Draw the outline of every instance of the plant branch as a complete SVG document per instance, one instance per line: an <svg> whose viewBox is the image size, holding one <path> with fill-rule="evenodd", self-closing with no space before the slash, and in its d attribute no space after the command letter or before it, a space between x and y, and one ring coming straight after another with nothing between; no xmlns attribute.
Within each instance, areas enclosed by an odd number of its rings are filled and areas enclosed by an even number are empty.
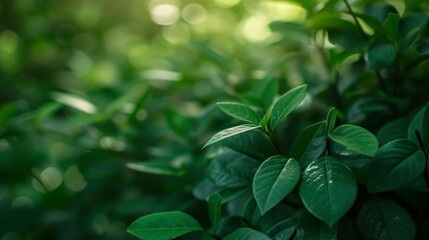
<svg viewBox="0 0 429 240"><path fill-rule="evenodd" d="M359 22L356 16L356 15L352 9L350 4L349 4L348 0L344 0L344 2L350 14L354 20L356 25L359 30L359 31L365 40L367 40L367 36L364 31L362 26Z"/></svg>

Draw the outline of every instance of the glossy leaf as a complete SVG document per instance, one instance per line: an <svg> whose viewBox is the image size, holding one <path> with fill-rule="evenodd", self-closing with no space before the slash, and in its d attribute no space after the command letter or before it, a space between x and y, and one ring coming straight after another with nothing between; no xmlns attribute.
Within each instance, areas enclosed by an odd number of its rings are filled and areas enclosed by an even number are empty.
<svg viewBox="0 0 429 240"><path fill-rule="evenodd" d="M257 112L248 106L243 104L230 102L221 102L217 103L218 107L225 113L237 119L251 123L255 124L259 124L259 123L261 119Z"/></svg>
<svg viewBox="0 0 429 240"><path fill-rule="evenodd" d="M274 105L271 113L270 124L271 129L274 130L281 121L291 112L303 101L306 94L307 86L308 85L304 85L300 86L290 90L283 95L278 99Z"/></svg>
<svg viewBox="0 0 429 240"><path fill-rule="evenodd" d="M290 156L294 158L299 160L300 164L303 168L307 167L310 163L318 159L325 150L326 146L326 122L322 122L310 126L303 130L300 135L296 138L291 150Z"/></svg>
<svg viewBox="0 0 429 240"><path fill-rule="evenodd" d="M299 217L297 225L297 229L296 234L294 240L336 240L336 226L330 226L316 218L311 214L307 211L303 211Z"/></svg>
<svg viewBox="0 0 429 240"><path fill-rule="evenodd" d="M156 213L154 214L144 216L136 220L129 226L128 231L130 233L138 238L148 240L164 240L175 238L190 232L201 231L203 230L200 224L193 218L187 214L182 212L173 211L173 212Z"/></svg>
<svg viewBox="0 0 429 240"><path fill-rule="evenodd" d="M394 190L405 186L411 183L419 177L423 173L425 166L425 158L424 154L417 145L410 141L403 139L399 139L386 144L380 148L375 157L370 164L370 173L368 187L371 192L378 192Z"/></svg>
<svg viewBox="0 0 429 240"><path fill-rule="evenodd" d="M251 124L243 124L245 125L241 125L225 129L217 133L205 144L203 148L204 148L210 145L223 140L230 137L249 131L259 128L259 126Z"/></svg>
<svg viewBox="0 0 429 240"><path fill-rule="evenodd" d="M209 216L214 230L215 232L219 224L221 217L221 195L218 193L215 193L211 194L208 200L209 214Z"/></svg>
<svg viewBox="0 0 429 240"><path fill-rule="evenodd" d="M299 163L293 158L288 159L282 156L275 156L268 159L263 163L261 165L257 171L253 180L253 190L256 201L263 215L265 213L277 204L292 191L300 179L301 175Z"/></svg>
<svg viewBox="0 0 429 240"><path fill-rule="evenodd" d="M394 202L386 199L376 198L364 204L359 213L357 220L359 227L367 240L410 240L415 239L416 231L416 227L413 219L403 208Z"/></svg>
<svg viewBox="0 0 429 240"><path fill-rule="evenodd" d="M409 118L400 118L395 120L394 120L384 125L377 133L377 138L379 142L380 146L381 145L387 144L387 143L397 139L407 139L408 127L410 120Z"/></svg>
<svg viewBox="0 0 429 240"><path fill-rule="evenodd" d="M224 240L271 240L271 238L261 232L258 231L250 228L240 228L235 231L224 238Z"/></svg>
<svg viewBox="0 0 429 240"><path fill-rule="evenodd" d="M330 138L334 141L347 147L348 149L367 156L373 156L376 154L378 147L378 142L376 137L371 133L365 129L361 127L349 124L345 124L347 125L342 125L337 128L331 133Z"/></svg>
<svg viewBox="0 0 429 240"><path fill-rule="evenodd" d="M308 210L318 218L332 226L336 222L346 214L353 204L357 195L357 185L355 177L349 168L339 161L332 157L323 157L312 163L305 169L299 190L301 198L307 210Z"/></svg>

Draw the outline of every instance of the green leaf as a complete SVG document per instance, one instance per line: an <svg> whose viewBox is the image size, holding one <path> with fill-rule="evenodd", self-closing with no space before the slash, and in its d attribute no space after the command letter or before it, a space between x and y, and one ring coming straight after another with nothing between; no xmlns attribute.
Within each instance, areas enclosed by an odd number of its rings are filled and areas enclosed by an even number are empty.
<svg viewBox="0 0 429 240"><path fill-rule="evenodd" d="M274 107L270 107L270 109L269 107L266 113L261 120L259 124L266 132L270 132L272 130L270 129L269 128L269 123L271 116L273 108Z"/></svg>
<svg viewBox="0 0 429 240"><path fill-rule="evenodd" d="M263 79L264 85L260 88L258 96L261 100L263 103L265 108L269 108L271 105L278 92L279 86L277 78L273 78L269 79Z"/></svg>
<svg viewBox="0 0 429 240"><path fill-rule="evenodd" d="M326 124L326 134L329 136L332 131L334 130L336 122L336 111L335 107L332 107L329 111L327 115Z"/></svg>
<svg viewBox="0 0 429 240"><path fill-rule="evenodd" d="M243 215L242 213L243 218L247 220L248 222L252 224L256 224L259 219L262 215L260 211L256 202L255 198L252 195L247 201L243 209Z"/></svg>
<svg viewBox="0 0 429 240"><path fill-rule="evenodd" d="M391 13L390 12L388 16L386 19L383 24L384 29L386 30L387 34L391 40L396 42L399 41L400 37L399 30L399 22L400 18L399 14Z"/></svg>
<svg viewBox="0 0 429 240"><path fill-rule="evenodd" d="M352 207L357 195L357 185L355 177L349 168L339 161L332 157L323 157L312 163L305 169L299 190L301 198L306 208L314 215L331 226L339 220Z"/></svg>
<svg viewBox="0 0 429 240"><path fill-rule="evenodd" d="M203 147L204 148L210 145L228 138L254 129L260 128L261 127L256 125L250 124L244 124L242 125L241 125L222 130L214 135Z"/></svg>
<svg viewBox="0 0 429 240"><path fill-rule="evenodd" d="M256 230L249 228L239 228L232 233L225 237L224 240L271 240L271 238L264 234Z"/></svg>
<svg viewBox="0 0 429 240"><path fill-rule="evenodd" d="M211 180L218 186L227 187L231 188L236 187L250 186L254 175L260 164L260 162L243 155L231 151L221 155L213 159L209 166L209 175Z"/></svg>
<svg viewBox="0 0 429 240"><path fill-rule="evenodd" d="M380 21L380 20L375 17L372 16L367 14L363 14L355 13L355 16L359 19L363 20L368 26L374 30L374 35L376 35L379 39L383 40L387 40L387 34L385 29L383 25Z"/></svg>
<svg viewBox="0 0 429 240"><path fill-rule="evenodd" d="M358 224L361 231L368 240L410 240L415 239L416 231L416 227L413 219L404 209L394 202L386 199L376 198L364 204L359 213L357 219Z"/></svg>
<svg viewBox="0 0 429 240"><path fill-rule="evenodd" d="M175 176L180 176L183 172L180 170L173 167L170 163L163 161L151 160L153 161L147 161L135 163L127 163L126 166L127 167L134 170L142 172L147 173L158 175Z"/></svg>
<svg viewBox="0 0 429 240"><path fill-rule="evenodd" d="M293 217L282 221L275 225L267 231L267 235L269 235L272 239L273 240L288 240L292 237L296 230L296 227L298 218L297 217Z"/></svg>
<svg viewBox="0 0 429 240"><path fill-rule="evenodd" d="M221 102L217 103L218 107L225 113L237 119L258 125L261 119L259 115L253 109L246 105L238 103L228 102Z"/></svg>
<svg viewBox="0 0 429 240"><path fill-rule="evenodd" d="M260 129L256 129L256 130L244 132L240 134L227 138L222 141L223 145L238 152L253 158L260 160L264 160L274 155L278 154L278 153L271 140L267 134Z"/></svg>
<svg viewBox="0 0 429 240"><path fill-rule="evenodd" d="M304 169L312 162L318 159L325 150L326 146L326 133L325 135L326 127L326 122L322 122L310 126L303 130L303 132L296 138L291 150L290 155L292 157L299 160L301 166Z"/></svg>
<svg viewBox="0 0 429 240"><path fill-rule="evenodd" d="M202 227L196 220L187 214L182 212L175 211L171 212L157 213L144 216L134 221L129 227L127 231L138 238L148 240L165 240L174 238L178 237L187 233L198 231L203 231Z"/></svg>
<svg viewBox="0 0 429 240"><path fill-rule="evenodd" d="M218 193L215 193L211 194L208 200L209 214L210 219L212 224L212 227L213 229L215 233L217 228L220 222L221 216L221 195Z"/></svg>
<svg viewBox="0 0 429 240"><path fill-rule="evenodd" d="M273 108L271 115L270 122L270 126L273 131L281 121L301 103L304 99L306 94L307 86L308 85L303 85L301 86L300 86L290 90L280 97L274 105Z"/></svg>
<svg viewBox="0 0 429 240"><path fill-rule="evenodd" d="M174 132L180 136L185 137L190 135L192 131L192 124L189 118L177 110L172 108L168 108L164 111L166 121L167 121L168 125Z"/></svg>
<svg viewBox="0 0 429 240"><path fill-rule="evenodd" d="M406 186L414 181L423 173L425 166L425 158L424 154L415 143L404 139L399 139L388 143L380 148L375 157L370 163L370 174L368 184L369 192L378 192L394 190Z"/></svg>
<svg viewBox="0 0 429 240"><path fill-rule="evenodd" d="M396 47L392 44L383 44L379 43L381 44L376 44L371 47L368 51L368 55L367 60L368 65L371 70L376 71L380 70L380 69L389 67L394 61L397 55Z"/></svg>
<svg viewBox="0 0 429 240"><path fill-rule="evenodd" d="M297 232L294 240L336 240L336 232L337 234L336 226L331 227L325 223L316 218L307 211L304 210L299 217L297 225Z"/></svg>
<svg viewBox="0 0 429 240"><path fill-rule="evenodd" d="M262 214L265 213L277 204L292 191L300 179L301 175L299 162L292 158L288 159L282 156L275 156L268 159L263 163L261 165L257 171L253 180L253 189L254 195Z"/></svg>
<svg viewBox="0 0 429 240"><path fill-rule="evenodd" d="M380 145L382 145L387 144L387 143L397 139L407 139L408 127L410 120L409 118L403 117L405 118L400 118L392 121L384 125L377 133L377 137Z"/></svg>
<svg viewBox="0 0 429 240"><path fill-rule="evenodd" d="M361 127L349 124L345 124L347 125L342 125L337 128L331 133L330 138L334 141L347 147L348 149L367 156L373 156L376 154L378 147L378 142L376 137L371 133L365 129Z"/></svg>

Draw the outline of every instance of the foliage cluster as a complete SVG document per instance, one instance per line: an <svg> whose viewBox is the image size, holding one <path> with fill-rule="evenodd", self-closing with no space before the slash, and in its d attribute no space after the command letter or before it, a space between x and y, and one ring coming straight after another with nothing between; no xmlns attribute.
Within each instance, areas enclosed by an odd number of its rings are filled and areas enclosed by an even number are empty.
<svg viewBox="0 0 429 240"><path fill-rule="evenodd" d="M428 155L429 147L428 67L429 61L428 3L424 1L309 0L261 1L257 0L227 1L154 0L150 1L79 1L59 4L43 0L15 0L0 3L0 224L0 239L172 239L427 239L429 223ZM158 25L150 23L157 6L181 12L171 24L160 18ZM276 8L300 13L294 18L277 12ZM186 15L186 9L192 9L203 15ZM206 16L206 22L197 23L198 16ZM253 35L245 31L252 25Z"/></svg>

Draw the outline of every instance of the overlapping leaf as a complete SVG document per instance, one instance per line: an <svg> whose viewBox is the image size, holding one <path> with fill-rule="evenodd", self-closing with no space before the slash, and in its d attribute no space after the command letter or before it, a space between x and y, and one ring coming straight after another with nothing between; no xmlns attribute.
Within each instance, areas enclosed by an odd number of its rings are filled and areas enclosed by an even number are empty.
<svg viewBox="0 0 429 240"><path fill-rule="evenodd" d="M330 138L334 141L347 147L348 149L367 156L373 156L376 154L378 147L378 142L376 137L371 133L367 130L361 127L349 124L345 124L340 126L332 131Z"/></svg>
<svg viewBox="0 0 429 240"><path fill-rule="evenodd" d="M225 113L237 119L251 123L255 124L259 124L259 123L261 119L257 112L248 106L243 104L230 102L221 102L217 103L218 107Z"/></svg>

